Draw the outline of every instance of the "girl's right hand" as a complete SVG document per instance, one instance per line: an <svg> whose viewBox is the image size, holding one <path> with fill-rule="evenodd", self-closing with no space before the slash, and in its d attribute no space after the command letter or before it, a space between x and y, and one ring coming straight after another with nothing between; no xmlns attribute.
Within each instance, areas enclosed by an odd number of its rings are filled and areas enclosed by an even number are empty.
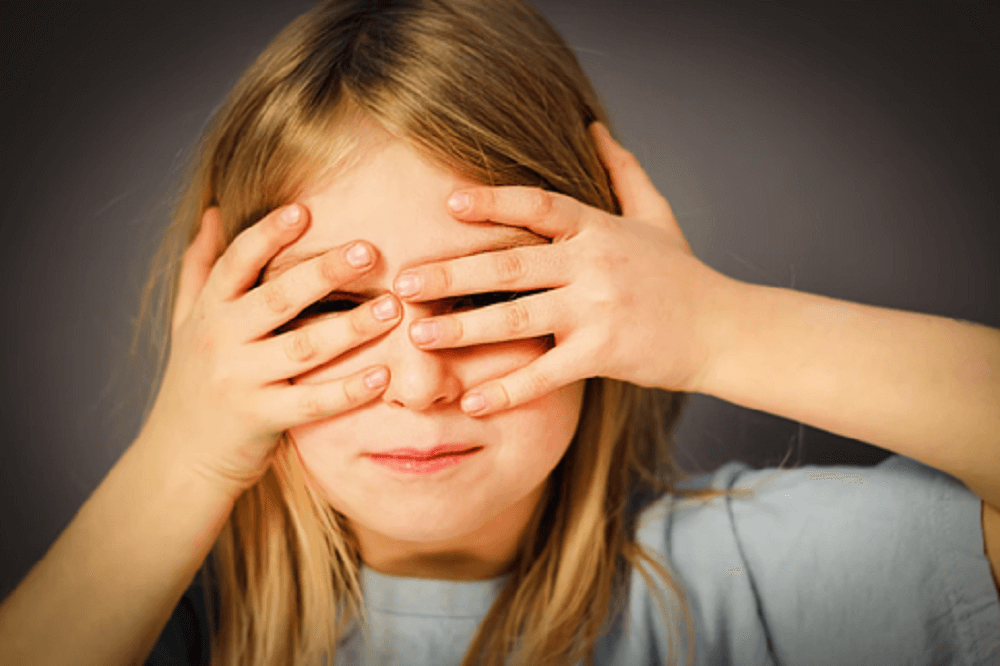
<svg viewBox="0 0 1000 666"><path fill-rule="evenodd" d="M173 322L170 354L159 393L140 437L174 449L169 457L215 483L234 498L264 474L281 434L290 427L342 413L374 399L384 390L389 378L386 366L373 366L352 375L320 384L292 384L288 381L390 330L399 323L401 306L391 293L336 317L317 320L278 335L271 333L329 292L360 277L377 263L377 252L369 243L353 242L299 264L252 290L262 270L278 251L299 237L306 227L308 211L297 203L274 211L239 235L220 256L221 220L216 207L205 211L200 231L184 255Z"/></svg>

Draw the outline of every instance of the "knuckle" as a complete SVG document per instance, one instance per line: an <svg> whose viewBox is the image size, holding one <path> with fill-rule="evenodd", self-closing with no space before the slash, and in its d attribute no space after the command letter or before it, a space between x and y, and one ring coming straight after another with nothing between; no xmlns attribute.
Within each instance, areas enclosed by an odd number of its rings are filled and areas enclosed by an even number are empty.
<svg viewBox="0 0 1000 666"><path fill-rule="evenodd" d="M324 416L328 415L334 411L329 402L320 390L312 390L305 393L303 397L303 412L305 417L310 420L315 420Z"/></svg>
<svg viewBox="0 0 1000 666"><path fill-rule="evenodd" d="M269 310L277 314L283 314L289 309L289 302L279 282L275 280L264 284L262 288L264 301Z"/></svg>
<svg viewBox="0 0 1000 666"><path fill-rule="evenodd" d="M240 236L231 244L223 256L222 260L226 263L226 268L231 271L238 270L242 267L248 265L251 261L251 250L249 246L250 239L245 236Z"/></svg>
<svg viewBox="0 0 1000 666"><path fill-rule="evenodd" d="M530 322L530 315L528 310L523 303L514 302L504 307L504 316L507 329L509 333L514 334L522 333L528 329Z"/></svg>
<svg viewBox="0 0 1000 666"><path fill-rule="evenodd" d="M550 383L548 379L544 374L538 373L529 373L524 379L524 383L527 395L534 396L544 395L550 391L549 387Z"/></svg>
<svg viewBox="0 0 1000 666"><path fill-rule="evenodd" d="M306 329L299 329L286 334L285 349L286 355L293 361L300 363L310 361L316 354L316 349L308 332Z"/></svg>
<svg viewBox="0 0 1000 666"><path fill-rule="evenodd" d="M450 344L457 344L462 342L465 338L465 334L461 318L456 316L444 316L437 320L442 339L438 341L439 343Z"/></svg>
<svg viewBox="0 0 1000 666"><path fill-rule="evenodd" d="M484 189L476 192L473 196L473 202L477 212L484 213L488 211L492 211L496 209L498 204L498 200L496 191L492 189ZM483 210L479 210L480 206Z"/></svg>
<svg viewBox="0 0 1000 666"><path fill-rule="evenodd" d="M445 266L438 265L431 268L431 270L433 283L439 286L441 293L450 293L453 285L453 278L452 271Z"/></svg>
<svg viewBox="0 0 1000 666"><path fill-rule="evenodd" d="M594 287L590 295L590 300L592 307L603 313L607 313L614 310L618 301L618 297L615 288L610 285L602 283Z"/></svg>
<svg viewBox="0 0 1000 666"><path fill-rule="evenodd" d="M212 366L209 375L209 383L212 393L218 397L225 398L239 394L240 390L240 380L231 370L230 365L223 363L217 363Z"/></svg>
<svg viewBox="0 0 1000 666"><path fill-rule="evenodd" d="M195 340L194 349L196 357L201 360L209 359L215 356L219 346L217 339L208 335L198 336Z"/></svg>
<svg viewBox="0 0 1000 666"><path fill-rule="evenodd" d="M212 322L207 324L204 328L199 329L193 338L194 348L197 357L201 359L207 359L215 357L222 344L224 337L221 324L216 322Z"/></svg>
<svg viewBox="0 0 1000 666"><path fill-rule="evenodd" d="M235 241L218 260L216 264L217 269L223 278L227 279L238 272L238 268L241 264L240 251Z"/></svg>
<svg viewBox="0 0 1000 666"><path fill-rule="evenodd" d="M524 273L524 266L520 257L514 252L497 253L494 257L494 267L498 280L503 284L514 282L521 278Z"/></svg>

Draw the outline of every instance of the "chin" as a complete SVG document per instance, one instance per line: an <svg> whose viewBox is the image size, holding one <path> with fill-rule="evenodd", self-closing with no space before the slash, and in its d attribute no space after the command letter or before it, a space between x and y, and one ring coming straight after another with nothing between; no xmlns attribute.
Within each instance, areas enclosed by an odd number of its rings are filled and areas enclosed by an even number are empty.
<svg viewBox="0 0 1000 666"><path fill-rule="evenodd" d="M400 541L434 543L450 541L468 535L483 526L493 514L486 514L478 505L464 501L459 508L453 500L446 501L429 499L419 500L387 497L382 500L366 503L363 511L354 511L352 507L343 505L335 500L330 503L348 519L353 527L375 532L384 537Z"/></svg>
<svg viewBox="0 0 1000 666"><path fill-rule="evenodd" d="M415 543L436 544L442 544L459 539L474 531L479 525L470 528L453 523L442 523L433 525L417 525L410 523L395 523L372 525L368 525L368 529L374 530L386 537L399 541Z"/></svg>

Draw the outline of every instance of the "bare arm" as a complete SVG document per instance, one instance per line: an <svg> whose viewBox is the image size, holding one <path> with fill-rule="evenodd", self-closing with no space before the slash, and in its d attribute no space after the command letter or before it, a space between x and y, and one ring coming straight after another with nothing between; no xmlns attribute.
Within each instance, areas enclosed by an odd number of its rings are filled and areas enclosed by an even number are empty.
<svg viewBox="0 0 1000 666"><path fill-rule="evenodd" d="M712 359L692 389L750 408L765 411L892 450L955 476L993 507L1000 507L1000 331L976 324L941 317L857 304L791 290L730 281L727 307L716 310L722 313Z"/></svg>
<svg viewBox="0 0 1000 666"><path fill-rule="evenodd" d="M387 320L371 307L358 307L346 316L308 324L280 335L269 335L320 297L371 269L378 255L367 245L366 261L354 263L346 245L290 269L264 285L246 291L269 260L303 231L307 212L296 204L274 212L240 234L219 258L219 217L217 209L206 210L199 235L184 255L174 319L170 356L156 402L141 433L42 559L0 607L0 666L123 666L141 663L152 649L172 611L220 532L237 498L265 473L282 432L295 425L335 415L372 400L383 391L389 374L374 367L320 384L293 387L288 381L398 325L399 308ZM301 349L313 351L302 359Z"/></svg>
<svg viewBox="0 0 1000 666"><path fill-rule="evenodd" d="M162 452L171 449L139 437L113 468L43 558L0 607L0 663L20 666L70 664L140 664L151 650L175 606L208 553L231 510L234 499L216 485L172 463Z"/></svg>
<svg viewBox="0 0 1000 666"><path fill-rule="evenodd" d="M1000 331L985 326L941 317L856 304L780 288L732 282L718 331L715 356L692 389L753 409L765 411L889 449L955 476L983 500L982 517L984 549L1000 594Z"/></svg>

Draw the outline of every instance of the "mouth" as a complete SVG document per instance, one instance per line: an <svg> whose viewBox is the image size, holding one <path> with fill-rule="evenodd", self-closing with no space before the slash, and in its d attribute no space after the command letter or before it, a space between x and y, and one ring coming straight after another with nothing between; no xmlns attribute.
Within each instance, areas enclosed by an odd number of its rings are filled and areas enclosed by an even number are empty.
<svg viewBox="0 0 1000 666"><path fill-rule="evenodd" d="M472 445L445 445L422 451L415 449L396 449L383 453L366 455L374 463L397 474L401 474L405 476L414 475L432 475L455 467L464 461L474 457L484 447Z"/></svg>
<svg viewBox="0 0 1000 666"><path fill-rule="evenodd" d="M382 459L391 458L406 460L427 460L447 456L469 453L483 448L482 446L469 444L446 444L423 450L412 448L399 448L384 452L368 454L369 457Z"/></svg>

